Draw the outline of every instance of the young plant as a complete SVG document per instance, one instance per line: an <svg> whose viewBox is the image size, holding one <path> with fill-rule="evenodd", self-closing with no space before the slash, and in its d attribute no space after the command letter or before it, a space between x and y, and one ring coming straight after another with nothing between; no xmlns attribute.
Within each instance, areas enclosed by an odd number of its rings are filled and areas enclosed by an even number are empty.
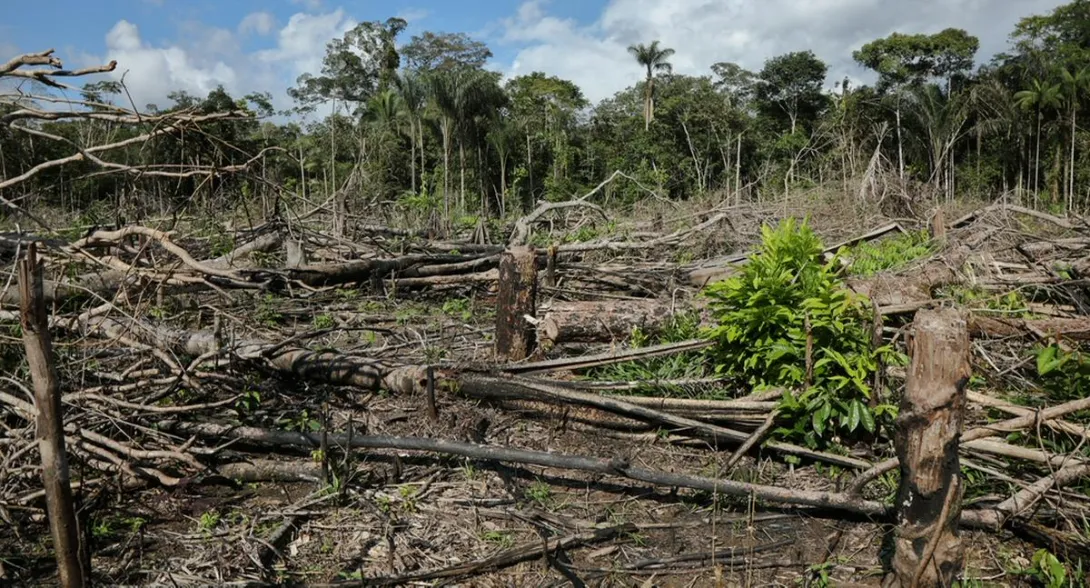
<svg viewBox="0 0 1090 588"><path fill-rule="evenodd" d="M788 423L774 432L777 437L801 441L814 448L826 446L831 442L875 431L879 420L891 417L895 409L890 405L867 406L872 393L870 383L880 361L892 363L901 359L889 346L874 347L871 339L872 309L865 299L844 287L834 270L839 260L822 263L823 245L804 220L800 225L789 218L777 228L762 227L763 246L734 278L710 285L704 290L717 325L705 333L717 343L709 352L717 373L740 379L755 389L784 387L780 408L782 422Z"/></svg>

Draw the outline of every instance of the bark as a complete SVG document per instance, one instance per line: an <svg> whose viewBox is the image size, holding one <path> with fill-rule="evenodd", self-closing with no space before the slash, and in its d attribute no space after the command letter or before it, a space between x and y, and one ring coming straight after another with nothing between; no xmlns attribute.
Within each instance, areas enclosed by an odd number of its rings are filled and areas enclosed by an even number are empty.
<svg viewBox="0 0 1090 588"><path fill-rule="evenodd" d="M534 250L528 247L513 247L501 256L499 275L499 291L497 297L496 338L496 354L510 361L520 361L527 358L535 347L535 335L534 328L525 317L534 317L536 312L537 280L536 256Z"/></svg>
<svg viewBox="0 0 1090 588"><path fill-rule="evenodd" d="M910 344L911 360L905 393L896 423L895 444L901 467L901 480L898 497L898 527L895 538L891 573L882 584L886 587L950 586L964 567L964 551L957 529L962 491L958 452L966 402L965 387L971 374L967 321L960 312L953 310L920 311L916 317Z"/></svg>
<svg viewBox="0 0 1090 588"><path fill-rule="evenodd" d="M21 324L26 354L34 389L35 404L38 409L36 435L42 462L42 479L46 497L47 511L61 586L67 588L82 587L89 572L81 555L79 532L71 488L64 438L64 418L61 400L59 376L55 366L48 326L48 317L43 293L41 270L38 260L36 243L30 243L26 258L19 262L19 284L21 296Z"/></svg>
<svg viewBox="0 0 1090 588"><path fill-rule="evenodd" d="M667 324L673 315L671 306L656 300L642 301L630 301L609 300L603 301L559 302L553 304L537 326L538 341L552 345L558 343L613 341L628 339L634 328L640 328L642 332L657 331Z"/></svg>

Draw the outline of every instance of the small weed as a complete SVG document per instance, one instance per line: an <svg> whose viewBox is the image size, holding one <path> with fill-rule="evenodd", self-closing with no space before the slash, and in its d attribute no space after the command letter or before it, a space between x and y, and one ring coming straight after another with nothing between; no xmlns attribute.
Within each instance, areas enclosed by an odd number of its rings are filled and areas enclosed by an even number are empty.
<svg viewBox="0 0 1090 588"><path fill-rule="evenodd" d="M509 532L503 531L489 531L483 534L482 539L487 542L492 543L503 549L509 548L514 545L514 538Z"/></svg>
<svg viewBox="0 0 1090 588"><path fill-rule="evenodd" d="M451 316L460 317L463 321L467 321L473 318L472 303L470 299L465 298L447 300L443 303L442 308L443 313Z"/></svg>
<svg viewBox="0 0 1090 588"><path fill-rule="evenodd" d="M313 320L314 328L318 330L330 329L334 327L336 323L332 315L325 313L314 316Z"/></svg>
<svg viewBox="0 0 1090 588"><path fill-rule="evenodd" d="M526 489L525 493L526 497L544 507L547 506L552 496L551 485L539 480L533 483Z"/></svg>
<svg viewBox="0 0 1090 588"><path fill-rule="evenodd" d="M359 291L354 289L337 288L334 292L334 296L338 299L344 301L349 301L357 299L359 296Z"/></svg>
<svg viewBox="0 0 1090 588"><path fill-rule="evenodd" d="M208 535L219 523L221 519L221 515L217 512L213 511L208 511L202 514L198 522L198 529Z"/></svg>
<svg viewBox="0 0 1090 588"><path fill-rule="evenodd" d="M271 293L267 293L263 297L259 299L256 305L254 317L257 322L270 327L276 327L283 318L283 316L276 307L277 297Z"/></svg>

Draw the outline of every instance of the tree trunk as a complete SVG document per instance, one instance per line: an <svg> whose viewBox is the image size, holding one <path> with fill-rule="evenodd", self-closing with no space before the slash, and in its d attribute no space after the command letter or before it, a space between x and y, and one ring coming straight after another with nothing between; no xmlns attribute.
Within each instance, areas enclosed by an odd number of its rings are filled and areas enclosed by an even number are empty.
<svg viewBox="0 0 1090 588"><path fill-rule="evenodd" d="M1038 109L1037 120L1036 141L1034 167L1034 178L1033 183L1034 199L1035 205L1038 199L1039 187L1040 155L1040 146L1041 124L1042 115Z"/></svg>
<svg viewBox="0 0 1090 588"><path fill-rule="evenodd" d="M35 405L38 410L36 435L42 462L42 479L46 497L46 507L61 586L65 588L82 588L90 570L84 568L87 562L81 555L78 527L73 500L64 440L64 426L59 377L55 365L48 327L48 318L43 292L41 268L37 258L37 245L32 242L28 247L27 257L19 262L19 286L21 294L21 325L28 366L33 384Z"/></svg>
<svg viewBox="0 0 1090 588"><path fill-rule="evenodd" d="M905 393L896 422L895 445L900 462L901 478L898 499L898 528L895 533L891 572L883 581L884 588L937 587L951 586L964 567L964 549L957 529L962 489L958 451L966 401L965 387L971 374L968 330L964 315L954 309L917 312L910 345L911 359Z"/></svg>
<svg viewBox="0 0 1090 588"><path fill-rule="evenodd" d="M534 317L536 311L537 281L536 256L532 247L519 246L513 247L502 255L500 260L497 301L496 332L496 355L511 361L520 361L528 358L535 345L535 336L534 327L526 320L526 316Z"/></svg>
<svg viewBox="0 0 1090 588"><path fill-rule="evenodd" d="M904 182L904 160L902 135L901 112L901 99L899 93L897 98L896 117L898 150L899 178L902 183Z"/></svg>
<svg viewBox="0 0 1090 588"><path fill-rule="evenodd" d="M417 188L416 159L416 141L415 124L410 121L410 133L411 159L411 189L414 195L418 194Z"/></svg>
<svg viewBox="0 0 1090 588"><path fill-rule="evenodd" d="M501 218L506 216L506 204L507 200L506 185L506 156L500 156L500 172L501 176L500 181L501 186L500 197L500 216Z"/></svg>
<svg viewBox="0 0 1090 588"><path fill-rule="evenodd" d="M443 137L443 154L444 160L443 164L444 170L444 183L443 194L445 223L449 226L450 220L450 199L449 195L450 191L449 172L450 138L450 132L449 125L444 124Z"/></svg>
<svg viewBox="0 0 1090 588"><path fill-rule="evenodd" d="M1075 167L1076 163L1075 156L1077 125L1077 109L1073 107L1071 115L1071 138L1069 160L1070 163L1068 173L1068 201L1067 212L1071 213L1074 209L1074 200L1075 194L1074 189Z"/></svg>
<svg viewBox="0 0 1090 588"><path fill-rule="evenodd" d="M459 202L459 214L465 214L466 210L465 191L465 159L464 142L459 138L459 153L460 179Z"/></svg>

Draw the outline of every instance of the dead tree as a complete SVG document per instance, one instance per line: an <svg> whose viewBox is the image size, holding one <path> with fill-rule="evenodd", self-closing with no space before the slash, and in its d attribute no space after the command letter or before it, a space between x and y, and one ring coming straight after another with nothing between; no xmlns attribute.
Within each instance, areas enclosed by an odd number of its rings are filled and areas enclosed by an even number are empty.
<svg viewBox="0 0 1090 588"><path fill-rule="evenodd" d="M535 328L525 317L534 317L536 304L537 283L536 255L531 247L515 246L501 256L499 270L499 291L497 297L496 338L496 354L510 361L519 361L528 357L535 347Z"/></svg>
<svg viewBox="0 0 1090 588"><path fill-rule="evenodd" d="M968 324L963 314L953 309L918 312L910 342L911 363L896 425L895 444L900 463L901 479L896 507L898 511L891 573L884 579L884 588L897 588L950 586L964 566L964 551L957 530L962 490L958 452L966 401L965 387L970 376Z"/></svg>
<svg viewBox="0 0 1090 588"><path fill-rule="evenodd" d="M79 537L65 448L59 376L56 369L48 329L48 319L43 294L41 268L38 263L36 243L31 242L28 247L27 257L19 263L19 283L21 291L21 325L26 354L34 389L35 403L38 409L37 423L37 440L42 462L42 477L46 498L46 505L58 568L60 585L66 588L84 586L86 574L81 564Z"/></svg>

